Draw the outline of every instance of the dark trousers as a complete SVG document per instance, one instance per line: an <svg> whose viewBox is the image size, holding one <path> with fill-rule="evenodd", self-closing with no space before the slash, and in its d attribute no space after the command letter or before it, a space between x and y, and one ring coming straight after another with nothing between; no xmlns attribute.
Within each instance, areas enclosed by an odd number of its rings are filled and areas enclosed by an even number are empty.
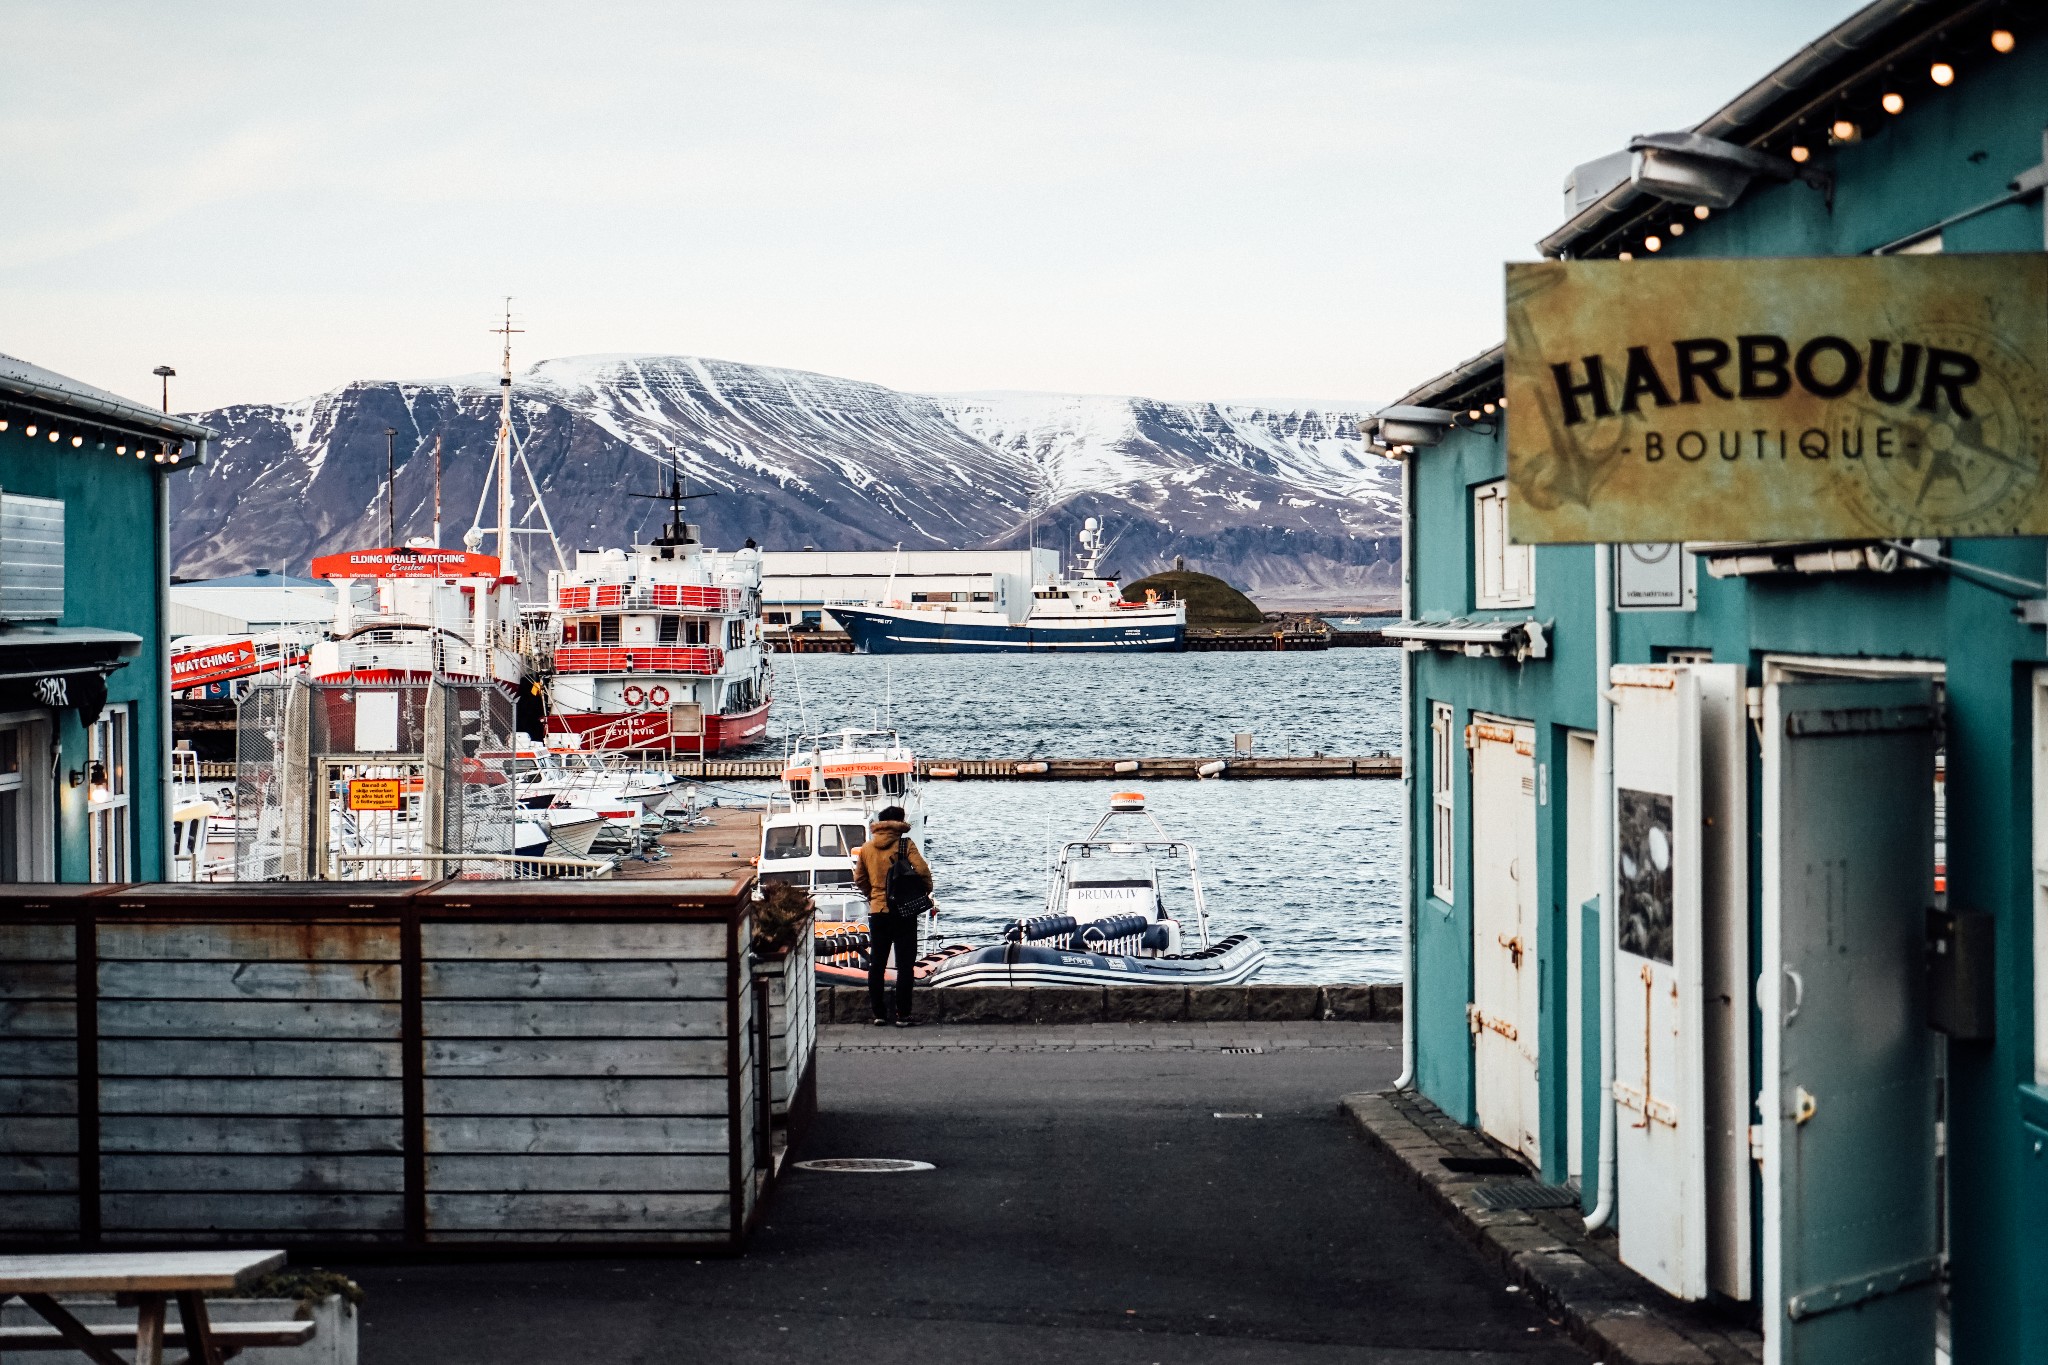
<svg viewBox="0 0 2048 1365"><path fill-rule="evenodd" d="M918 916L897 911L871 913L869 920L870 946L869 988L874 1018L891 1018L885 978L891 953L895 955L895 1018L911 1018L914 980L913 966L917 953Z"/></svg>

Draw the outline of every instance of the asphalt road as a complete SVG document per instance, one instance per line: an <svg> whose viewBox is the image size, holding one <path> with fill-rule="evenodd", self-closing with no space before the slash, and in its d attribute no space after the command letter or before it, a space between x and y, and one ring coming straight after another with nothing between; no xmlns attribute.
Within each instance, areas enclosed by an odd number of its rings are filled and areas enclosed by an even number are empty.
<svg viewBox="0 0 2048 1365"><path fill-rule="evenodd" d="M820 1060L820 1111L796 1156L910 1157L937 1169L893 1176L788 1172L744 1258L350 1266L370 1294L360 1323L363 1365L403 1362L813 1362L1246 1362L1441 1365L1448 1362L1584 1363L1586 1357L1449 1230L1337 1112L1337 1095L1389 1082L1397 1068L1398 1027L1384 1025L1285 1024L828 1030Z"/></svg>

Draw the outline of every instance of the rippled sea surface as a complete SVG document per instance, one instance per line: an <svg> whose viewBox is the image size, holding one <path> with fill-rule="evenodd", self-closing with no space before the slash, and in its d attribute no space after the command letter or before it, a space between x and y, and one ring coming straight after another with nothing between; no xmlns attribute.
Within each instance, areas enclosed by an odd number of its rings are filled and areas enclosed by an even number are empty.
<svg viewBox="0 0 2048 1365"><path fill-rule="evenodd" d="M822 655L779 658L774 740L798 723L798 689L811 728L870 723L888 693L896 726L920 754L936 757L1087 757L1227 755L1235 732L1250 731L1259 754L1367 754L1398 749L1398 655L1379 649L1290 654L1194 654L1087 658L940 656L889 658ZM1352 780L1158 781L1138 784L1167 833L1196 843L1214 938L1241 931L1262 939L1272 955L1259 980L1295 982L1386 981L1399 979L1401 816L1398 781ZM928 833L945 941L991 942L1007 922L1043 907L1049 851L1058 842L1084 835L1122 782L937 781L926 786ZM1182 870L1168 863L1168 906L1191 922Z"/></svg>

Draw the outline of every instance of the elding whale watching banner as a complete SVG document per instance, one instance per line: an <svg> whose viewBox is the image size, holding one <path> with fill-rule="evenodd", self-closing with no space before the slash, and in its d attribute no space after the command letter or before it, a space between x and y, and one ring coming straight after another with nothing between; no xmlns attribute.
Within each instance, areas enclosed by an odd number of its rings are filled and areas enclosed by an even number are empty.
<svg viewBox="0 0 2048 1365"><path fill-rule="evenodd" d="M1807 540L2048 535L2048 255L2031 253L1791 259L1542 262L1507 266L1506 391L1511 536L1518 543Z"/></svg>

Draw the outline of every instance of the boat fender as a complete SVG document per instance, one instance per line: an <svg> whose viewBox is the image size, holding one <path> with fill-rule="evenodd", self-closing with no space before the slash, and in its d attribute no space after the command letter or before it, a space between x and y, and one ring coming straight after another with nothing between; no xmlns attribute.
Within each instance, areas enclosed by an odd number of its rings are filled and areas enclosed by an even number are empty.
<svg viewBox="0 0 2048 1365"><path fill-rule="evenodd" d="M1141 938L1141 948L1155 954L1165 954L1171 950L1174 935L1170 926L1165 923L1154 923L1146 929Z"/></svg>
<svg viewBox="0 0 2048 1365"><path fill-rule="evenodd" d="M1004 936L1006 942L1024 942L1035 941L1072 933L1079 923L1073 915L1045 915L1016 921L1006 928Z"/></svg>
<svg viewBox="0 0 2048 1365"><path fill-rule="evenodd" d="M1197 770L1198 779L1207 779L1220 777L1226 770L1227 764L1221 760L1213 760L1199 766Z"/></svg>
<svg viewBox="0 0 2048 1365"><path fill-rule="evenodd" d="M1094 921L1081 927L1072 940L1072 948L1077 951L1100 951L1101 945L1119 939L1144 933L1149 928L1149 922L1143 915L1125 914Z"/></svg>

